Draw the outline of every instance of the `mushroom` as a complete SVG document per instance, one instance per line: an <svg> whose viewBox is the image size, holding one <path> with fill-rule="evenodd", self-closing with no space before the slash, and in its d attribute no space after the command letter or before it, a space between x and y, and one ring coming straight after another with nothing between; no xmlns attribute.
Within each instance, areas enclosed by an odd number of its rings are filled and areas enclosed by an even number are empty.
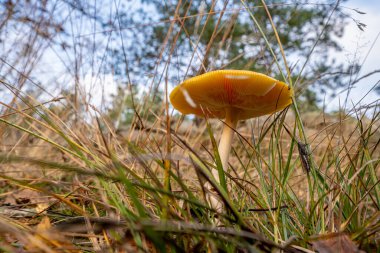
<svg viewBox="0 0 380 253"><path fill-rule="evenodd" d="M200 75L186 80L182 83L174 88L170 95L170 100L174 108L184 114L193 114L199 116L224 119L224 126L218 148L219 153L224 171L228 168L228 160L231 147L232 138L238 121L273 113L283 109L292 103L292 98L293 92L285 83L272 78L257 72L241 70L217 70ZM217 171L213 170L212 174L219 183L219 177Z"/></svg>

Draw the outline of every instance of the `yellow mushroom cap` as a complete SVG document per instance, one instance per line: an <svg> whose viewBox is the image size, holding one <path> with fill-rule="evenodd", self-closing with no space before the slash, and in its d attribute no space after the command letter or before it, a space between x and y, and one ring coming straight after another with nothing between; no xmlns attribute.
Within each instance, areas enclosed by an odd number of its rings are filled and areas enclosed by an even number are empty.
<svg viewBox="0 0 380 253"><path fill-rule="evenodd" d="M286 107L292 103L293 92L285 83L272 78L257 72L241 70L217 70L200 75L186 80L175 88L170 95L170 100L173 106L179 111L184 114L194 114L200 116L206 115L212 118L224 118L228 110L235 115L236 119L247 119L273 113Z"/></svg>

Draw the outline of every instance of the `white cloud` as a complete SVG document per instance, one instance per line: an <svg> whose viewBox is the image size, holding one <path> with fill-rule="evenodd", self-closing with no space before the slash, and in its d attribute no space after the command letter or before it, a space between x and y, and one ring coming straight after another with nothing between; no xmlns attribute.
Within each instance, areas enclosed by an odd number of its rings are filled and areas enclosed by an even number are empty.
<svg viewBox="0 0 380 253"><path fill-rule="evenodd" d="M112 101L112 95L117 95L117 83L113 75L109 74L102 75L98 76L94 76L89 73L84 76L83 80L80 81L81 89L81 93L85 95L86 103L99 107L108 103Z"/></svg>
<svg viewBox="0 0 380 253"><path fill-rule="evenodd" d="M362 67L358 76L359 77L380 68L380 37L376 39L380 32L380 16L377 14L380 7L380 1L364 1L352 0L344 4L345 7L356 9L367 14L359 14L354 11L346 10L354 19L366 25L363 31L360 30L355 22L352 19L346 29L345 33L341 41L344 51L337 56L339 61L350 62L356 62ZM380 73L377 73L357 83L351 91L348 98L347 108L351 108L353 103L355 104L361 100L368 92L380 79ZM348 92L344 92L328 103L328 108L336 111L345 100ZM368 104L379 99L379 95L374 92L370 92L361 102L360 105Z"/></svg>

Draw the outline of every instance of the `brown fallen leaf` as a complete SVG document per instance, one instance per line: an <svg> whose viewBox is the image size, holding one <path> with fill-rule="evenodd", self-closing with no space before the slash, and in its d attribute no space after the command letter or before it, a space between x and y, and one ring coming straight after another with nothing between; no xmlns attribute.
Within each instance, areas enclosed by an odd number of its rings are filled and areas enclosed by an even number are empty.
<svg viewBox="0 0 380 253"><path fill-rule="evenodd" d="M320 253L366 253L363 251L358 249L357 245L353 242L347 234L338 234L332 233L334 234L329 234L325 235L316 241L313 242L313 248Z"/></svg>
<svg viewBox="0 0 380 253"><path fill-rule="evenodd" d="M15 218L21 218L32 217L36 215L36 213L43 213L49 206L53 199L52 197L48 196L36 191L30 189L24 188L26 189L20 189L13 192L7 193L6 197L1 203L0 210L0 214Z"/></svg>
<svg viewBox="0 0 380 253"><path fill-rule="evenodd" d="M36 191L29 189L22 189L8 194L5 199L3 204L12 205L32 205L42 203L47 203L51 198L40 193Z"/></svg>
<svg viewBox="0 0 380 253"><path fill-rule="evenodd" d="M51 226L50 220L46 215L36 227L34 235L30 235L28 239L29 243L24 247L29 252L56 252L57 249L62 252L75 253L80 253L81 251L76 247L67 239L55 229Z"/></svg>

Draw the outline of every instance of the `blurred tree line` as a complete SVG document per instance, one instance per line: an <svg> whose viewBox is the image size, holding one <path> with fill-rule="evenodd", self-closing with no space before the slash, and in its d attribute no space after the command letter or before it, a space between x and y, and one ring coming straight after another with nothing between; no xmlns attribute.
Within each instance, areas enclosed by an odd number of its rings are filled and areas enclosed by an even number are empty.
<svg viewBox="0 0 380 253"><path fill-rule="evenodd" d="M219 0L197 0L169 1L153 0L107 1L45 0L9 0L0 2L0 39L2 46L0 57L0 74L3 79L15 86L14 92L25 90L40 90L39 94L50 93L58 87L63 91L74 94L70 105L76 108L86 108L78 104L87 100L80 85L84 75L90 73L95 77L112 73L117 81L118 88L110 104L105 109L116 125L130 123L136 114L143 114L148 110L161 110L159 105L164 99L164 87L177 84L188 77L217 69L245 69L261 72L283 80L280 72L286 73L285 66L276 37L271 25L271 19L276 28L289 64L292 80L296 81L296 94L303 110L316 110L322 93L328 91L333 94L340 87L346 85L347 81L358 69L358 65L337 61L332 56L336 51L340 51L339 39L344 33L345 27L354 21L361 30L364 25L350 18L348 11L341 6L342 1L334 2L321 1L310 3L304 0L282 2L273 0L265 1L271 16L270 20L261 1ZM38 62L49 58L49 54L53 54L60 62L64 75L46 80L51 73L41 75L41 68L46 70L49 66L40 66ZM250 13L255 17L257 24L253 21ZM69 74L69 79L60 79ZM278 58L278 66L273 55ZM261 29L266 38L262 37Z"/></svg>

